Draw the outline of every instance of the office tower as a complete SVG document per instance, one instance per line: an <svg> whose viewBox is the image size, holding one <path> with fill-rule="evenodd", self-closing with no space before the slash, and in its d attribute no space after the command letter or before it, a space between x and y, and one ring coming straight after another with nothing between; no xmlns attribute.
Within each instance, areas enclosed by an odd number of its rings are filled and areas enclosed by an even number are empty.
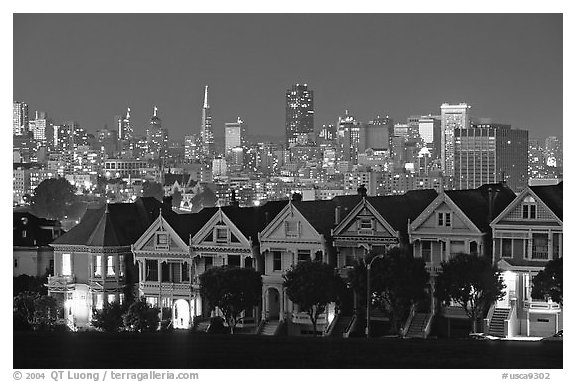
<svg viewBox="0 0 576 382"><path fill-rule="evenodd" d="M116 117L117 127L117 136L120 141L124 140L125 141L130 140L133 136L133 129L131 125L130 116L131 109L128 106L126 114L124 117L118 116Z"/></svg>
<svg viewBox="0 0 576 382"><path fill-rule="evenodd" d="M246 143L246 126L239 116L236 122L229 123L225 123L225 151L226 155L230 154L231 150L236 147L244 147Z"/></svg>
<svg viewBox="0 0 576 382"><path fill-rule="evenodd" d="M287 148L296 144L298 137L303 135L308 136L314 133L314 118L313 91L308 89L307 84L296 84L286 91L286 146Z"/></svg>
<svg viewBox="0 0 576 382"><path fill-rule="evenodd" d="M510 188L516 192L522 191L528 184L528 130L512 129L510 125L491 123L489 124L473 124L471 128L462 129L458 128L454 130L455 143L454 150L454 165L455 169L454 186L458 189L472 189L488 183L494 183L505 180Z"/></svg>
<svg viewBox="0 0 576 382"><path fill-rule="evenodd" d="M369 148L377 150L389 149L390 143L391 131L393 134L393 129L394 121L387 115L384 117L377 116L374 120L370 121L367 125L363 125L361 130L360 145L359 151L362 152Z"/></svg>
<svg viewBox="0 0 576 382"><path fill-rule="evenodd" d="M205 86L204 103L203 102L202 114L201 127L200 132L202 147L202 151L204 156L210 159L214 157L215 153L214 134L212 124L212 116L210 107L208 101L208 86Z"/></svg>
<svg viewBox="0 0 576 382"><path fill-rule="evenodd" d="M29 122L29 131L33 133L33 138L38 141L46 142L51 135L50 123L47 119L46 112L40 112L36 111L35 115L35 119Z"/></svg>
<svg viewBox="0 0 576 382"><path fill-rule="evenodd" d="M418 128L419 134L423 142L428 148L432 149L432 157L437 158L441 157L441 116L436 116L428 115L426 116L421 116L418 121Z"/></svg>
<svg viewBox="0 0 576 382"><path fill-rule="evenodd" d="M454 176L454 133L455 129L465 129L470 127L470 122L469 109L472 107L465 103L461 103L457 105L452 105L445 103L441 105L441 156L442 170L445 176Z"/></svg>
<svg viewBox="0 0 576 382"><path fill-rule="evenodd" d="M359 150L360 150L360 138L361 123L355 119L355 117L349 114L347 109L345 115L340 117L337 124L337 139L340 157L339 160L349 162L353 164L357 164Z"/></svg>
<svg viewBox="0 0 576 382"><path fill-rule="evenodd" d="M550 136L545 139L545 145L544 150L546 162L546 165L550 167L563 167L563 163L562 156L563 158L562 147L562 140L555 136Z"/></svg>
<svg viewBox="0 0 576 382"><path fill-rule="evenodd" d="M163 128L161 121L157 114L158 108L154 105L154 113L150 120L149 126L147 130L147 134L146 138L147 142L147 151L150 156L155 159L164 159L167 157L168 139L168 133L167 129Z"/></svg>
<svg viewBox="0 0 576 382"><path fill-rule="evenodd" d="M200 159L201 149L201 143L198 135L194 134L193 135L185 136L184 139L184 157L187 162L192 162Z"/></svg>
<svg viewBox="0 0 576 382"><path fill-rule="evenodd" d="M118 132L114 129L109 129L106 127L103 129L97 130L97 135L98 147L99 151L107 157L115 157L118 152L118 140L117 136Z"/></svg>
<svg viewBox="0 0 576 382"><path fill-rule="evenodd" d="M336 126L333 124L324 124L321 129L318 136L318 144L327 143L334 141L336 138Z"/></svg>
<svg viewBox="0 0 576 382"><path fill-rule="evenodd" d="M25 103L17 101L13 101L13 135L18 135L18 136L27 134L28 126L28 105Z"/></svg>

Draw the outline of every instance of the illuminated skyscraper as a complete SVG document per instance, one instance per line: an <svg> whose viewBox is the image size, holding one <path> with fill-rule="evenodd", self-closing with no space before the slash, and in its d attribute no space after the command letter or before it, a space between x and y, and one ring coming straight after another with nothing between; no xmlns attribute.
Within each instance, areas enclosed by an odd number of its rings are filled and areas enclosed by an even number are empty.
<svg viewBox="0 0 576 382"><path fill-rule="evenodd" d="M212 119L211 110L208 101L208 86L205 86L205 90L204 101L202 111L202 117L200 133L202 145L202 151L204 156L208 158L213 158L215 154L214 134L212 124Z"/></svg>
<svg viewBox="0 0 576 382"><path fill-rule="evenodd" d="M161 119L157 116L157 108L155 105L154 109L154 113L150 120L149 126L147 130L147 139L148 153L152 158L157 159L165 159L167 155L168 141L168 133L167 129L163 128L161 123Z"/></svg>
<svg viewBox="0 0 576 382"><path fill-rule="evenodd" d="M339 160L346 161L355 164L357 163L360 144L361 123L356 120L354 116L350 115L349 114L347 109L345 115L339 118L337 125L337 139L339 151Z"/></svg>
<svg viewBox="0 0 576 382"><path fill-rule="evenodd" d="M28 125L28 106L26 103L15 101L13 104L13 135L24 135L27 133Z"/></svg>
<svg viewBox="0 0 576 382"><path fill-rule="evenodd" d="M518 193L528 186L528 130L512 129L510 125L490 123L488 124L473 124L471 128L462 129L458 128L454 130L455 138L454 164L455 168L454 186L458 189L470 189L477 188L484 184L498 182L505 180L510 188Z"/></svg>
<svg viewBox="0 0 576 382"><path fill-rule="evenodd" d="M118 135L118 140L130 140L133 136L133 128L131 127L130 118L130 111L132 110L128 106L127 111L125 117L119 117L117 118L118 130L117 137Z"/></svg>
<svg viewBox="0 0 576 382"><path fill-rule="evenodd" d="M470 122L469 109L472 107L465 103L461 103L457 105L452 105L445 103L441 105L441 161L443 174L446 176L455 176L454 163L454 133L455 129L465 129L470 127Z"/></svg>
<svg viewBox="0 0 576 382"><path fill-rule="evenodd" d="M246 126L244 122L238 116L237 122L229 123L225 123L225 151L226 155L230 154L233 148L237 147L241 147L245 146L246 142Z"/></svg>
<svg viewBox="0 0 576 382"><path fill-rule="evenodd" d="M286 147L296 144L298 138L307 135L313 140L314 126L314 118L313 91L308 89L307 84L296 84L286 91Z"/></svg>

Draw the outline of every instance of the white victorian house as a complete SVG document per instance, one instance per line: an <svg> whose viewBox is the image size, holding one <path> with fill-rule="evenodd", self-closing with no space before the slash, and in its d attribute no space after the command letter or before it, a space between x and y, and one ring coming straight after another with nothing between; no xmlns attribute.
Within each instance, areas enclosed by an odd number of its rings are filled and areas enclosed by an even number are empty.
<svg viewBox="0 0 576 382"><path fill-rule="evenodd" d="M493 260L503 272L507 291L505 298L494 305L489 314L486 324L492 329L495 325L493 321L500 321L499 328L501 335L506 337L523 336L539 337L552 335L563 327L562 306L552 301L537 300L531 297L532 281L535 275L544 268L549 261L563 256L563 183L550 186L529 186L518 195L513 202L494 219L490 225L493 231Z"/></svg>

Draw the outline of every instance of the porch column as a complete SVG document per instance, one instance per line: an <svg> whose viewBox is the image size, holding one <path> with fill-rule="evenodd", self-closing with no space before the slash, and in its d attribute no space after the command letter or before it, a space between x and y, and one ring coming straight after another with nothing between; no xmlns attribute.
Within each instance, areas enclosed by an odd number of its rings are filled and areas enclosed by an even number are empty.
<svg viewBox="0 0 576 382"><path fill-rule="evenodd" d="M158 282L161 283L163 281L162 278L162 261L160 260L157 261L158 278Z"/></svg>
<svg viewBox="0 0 576 382"><path fill-rule="evenodd" d="M548 233L548 258L551 259L553 258L553 235L551 230L549 228Z"/></svg>
<svg viewBox="0 0 576 382"><path fill-rule="evenodd" d="M563 232L560 232L559 235L559 253L558 255L560 259L563 255L562 245L563 239Z"/></svg>
<svg viewBox="0 0 576 382"><path fill-rule="evenodd" d="M261 319L264 320L266 319L267 304L266 301L268 293L268 289L263 287L262 300L262 306Z"/></svg>
<svg viewBox="0 0 576 382"><path fill-rule="evenodd" d="M282 287L280 292L279 295L280 300L279 304L280 310L279 314L280 316L280 321L284 321L285 307L286 301L285 296L285 292Z"/></svg>

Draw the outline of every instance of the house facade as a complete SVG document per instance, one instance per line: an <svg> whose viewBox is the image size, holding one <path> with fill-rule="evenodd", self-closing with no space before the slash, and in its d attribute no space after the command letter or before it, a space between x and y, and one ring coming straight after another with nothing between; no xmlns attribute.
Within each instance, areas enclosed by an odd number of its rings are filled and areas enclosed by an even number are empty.
<svg viewBox="0 0 576 382"><path fill-rule="evenodd" d="M165 216L160 215L133 246L134 258L139 270L139 295L145 297L149 303L160 308L169 308L171 316L162 318L171 320L174 328L186 329L192 327L194 318L207 318L220 312L210 310L207 303L200 294L200 285L199 276L210 268L225 265L252 268L257 270L263 267L261 263L257 234L271 217L281 209L287 202L269 202L260 207L240 208L235 205L218 208L206 208L197 213ZM259 321L259 307L243 314L239 327L255 327Z"/></svg>
<svg viewBox="0 0 576 382"><path fill-rule="evenodd" d="M491 219L507 207L510 202L515 199L515 193L504 184L487 184L475 189L467 190L445 191L440 193L422 212L416 219L409 224L409 240L413 247L413 253L414 257L423 259L430 274L430 304L427 310L429 314L426 319L430 321L437 315L445 321L446 334L450 334L452 324L459 324L451 320L464 320L468 318L463 309L457 305L440 306L434 296L435 279L441 271L441 263L449 260L454 256L461 253L478 256L484 256L491 257L492 250L491 233L489 223Z"/></svg>
<svg viewBox="0 0 576 382"><path fill-rule="evenodd" d="M53 248L48 245L64 233L59 221L39 218L28 212L23 212L15 211L13 214L13 277L24 275L39 277L54 274L54 269Z"/></svg>
<svg viewBox="0 0 576 382"><path fill-rule="evenodd" d="M130 288L137 280L136 270L133 264L131 246L153 220L162 206L155 198L142 198L133 203L125 203L112 204L96 209L88 209L79 224L50 244L54 249L54 275L48 278L48 294L54 297L63 308L63 318L68 326L74 330L90 326L93 310L102 308L104 302L123 301L131 294Z"/></svg>
<svg viewBox="0 0 576 382"><path fill-rule="evenodd" d="M304 261L321 261L329 263L329 258L334 255L330 237L330 230L334 224L336 203L332 201L297 201L291 200L263 230L259 235L260 251L263 261L263 269L262 320L266 321L263 331L273 334L282 326L289 335L298 335L313 334L311 321L307 313L299 311L298 306L289 299L283 286L283 275L293 266ZM335 313L335 305L331 303L317 321L317 329L321 334L331 322Z"/></svg>
<svg viewBox="0 0 576 382"><path fill-rule="evenodd" d="M494 219L490 225L493 231L493 260L503 272L506 289L506 295L503 300L497 302L491 310L486 325L491 326L491 319L496 315L504 316L501 334L506 337L523 336L539 337L552 335L563 327L562 307L552 301L537 300L531 297L532 280L539 271L543 270L548 262L563 256L563 223L562 219L563 197L563 183L551 186L529 186L515 198L513 202Z"/></svg>

